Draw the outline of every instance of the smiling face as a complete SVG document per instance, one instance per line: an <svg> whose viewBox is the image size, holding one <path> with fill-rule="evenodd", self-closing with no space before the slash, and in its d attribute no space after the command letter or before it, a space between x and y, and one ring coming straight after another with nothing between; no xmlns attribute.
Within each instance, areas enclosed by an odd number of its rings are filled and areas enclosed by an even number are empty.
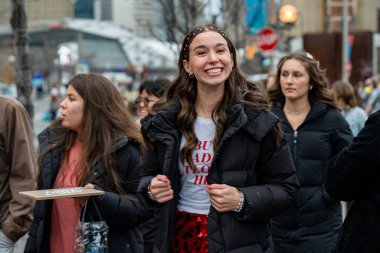
<svg viewBox="0 0 380 253"><path fill-rule="evenodd" d="M79 95L72 85L69 85L66 94L66 98L62 101L60 105L61 109L62 121L62 126L66 128L70 129L79 133L81 130L82 126L84 106L84 102L83 98Z"/></svg>
<svg viewBox="0 0 380 253"><path fill-rule="evenodd" d="M304 100L304 99L308 100L308 94L310 86L310 77L306 69L301 62L295 59L290 59L285 61L281 69L280 78L281 90L287 100Z"/></svg>
<svg viewBox="0 0 380 253"><path fill-rule="evenodd" d="M229 76L234 65L232 55L228 47L227 41L223 37L222 35L217 32L211 31L207 31L198 34L193 40L189 46L189 60L183 60L183 66L187 73L194 75L199 85L208 86L217 86L222 85Z"/></svg>
<svg viewBox="0 0 380 253"><path fill-rule="evenodd" d="M151 111L154 105L159 99L159 98L153 95L149 95L145 89L144 89L139 96L138 100L137 98L137 103L139 111L140 117L143 118Z"/></svg>

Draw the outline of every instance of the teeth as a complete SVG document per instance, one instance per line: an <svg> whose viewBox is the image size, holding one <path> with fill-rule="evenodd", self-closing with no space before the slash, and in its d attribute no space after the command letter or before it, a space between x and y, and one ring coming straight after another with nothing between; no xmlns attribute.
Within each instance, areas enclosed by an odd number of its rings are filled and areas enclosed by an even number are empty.
<svg viewBox="0 0 380 253"><path fill-rule="evenodd" d="M215 68L217 69L212 69L205 71L208 73L214 73L221 72L222 69L220 68Z"/></svg>

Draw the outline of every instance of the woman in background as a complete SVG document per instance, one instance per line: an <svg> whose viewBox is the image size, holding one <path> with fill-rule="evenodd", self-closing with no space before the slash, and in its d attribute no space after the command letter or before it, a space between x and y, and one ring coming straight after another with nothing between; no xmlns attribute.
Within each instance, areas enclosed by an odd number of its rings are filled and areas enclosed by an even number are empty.
<svg viewBox="0 0 380 253"><path fill-rule="evenodd" d="M338 109L332 93L327 87L327 80L324 71L320 68L319 63L308 53L301 52L299 53L292 53L283 57L278 64L275 87L269 91L272 101L272 110L280 119L283 130L290 145L297 176L300 186L295 195L295 205L272 220L272 229L276 253L303 253L307 252L320 253L329 253L336 243L337 235L342 223L342 214L340 202L329 197L324 188L324 183L327 162L351 142L352 136L348 124Z"/></svg>
<svg viewBox="0 0 380 253"><path fill-rule="evenodd" d="M165 91L165 87L171 82L166 78L161 77L154 80L147 80L142 83L139 89L139 95L135 102L136 102L138 109L140 118L144 118L152 109L155 103L163 96Z"/></svg>
<svg viewBox="0 0 380 253"><path fill-rule="evenodd" d="M349 82L339 80L333 83L332 86L332 90L333 90L337 100L339 108L340 108L344 117L347 121L354 136L356 136L359 132L364 126L364 124L367 119L367 115L365 111L360 107L358 105L354 88Z"/></svg>
<svg viewBox="0 0 380 253"><path fill-rule="evenodd" d="M332 85L332 89L335 95L338 102L338 105L341 110L344 117L349 124L351 130L354 136L356 136L364 126L365 122L367 119L367 115L364 109L358 106L357 100L354 88L349 82L340 80L333 83ZM343 219L347 215L347 211L351 206L353 202L342 202L343 214Z"/></svg>

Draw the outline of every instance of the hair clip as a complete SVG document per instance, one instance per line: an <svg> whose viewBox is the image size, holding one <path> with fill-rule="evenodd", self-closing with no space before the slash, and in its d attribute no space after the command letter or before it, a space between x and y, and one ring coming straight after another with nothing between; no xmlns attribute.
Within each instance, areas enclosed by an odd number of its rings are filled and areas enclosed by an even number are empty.
<svg viewBox="0 0 380 253"><path fill-rule="evenodd" d="M306 57L310 59L315 61L317 65L318 68L319 66L319 61L316 61L315 59L310 53L306 52Z"/></svg>
<svg viewBox="0 0 380 253"><path fill-rule="evenodd" d="M306 57L310 59L314 60L314 58L310 53L306 52Z"/></svg>

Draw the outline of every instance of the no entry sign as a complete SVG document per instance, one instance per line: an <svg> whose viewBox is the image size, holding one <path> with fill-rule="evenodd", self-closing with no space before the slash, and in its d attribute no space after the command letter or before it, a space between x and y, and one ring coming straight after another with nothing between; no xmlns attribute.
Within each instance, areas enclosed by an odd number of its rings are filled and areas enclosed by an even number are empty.
<svg viewBox="0 0 380 253"><path fill-rule="evenodd" d="M261 50L266 51L274 49L277 45L279 40L279 37L276 31L270 28L262 28L256 36L255 34L255 41L257 45Z"/></svg>

